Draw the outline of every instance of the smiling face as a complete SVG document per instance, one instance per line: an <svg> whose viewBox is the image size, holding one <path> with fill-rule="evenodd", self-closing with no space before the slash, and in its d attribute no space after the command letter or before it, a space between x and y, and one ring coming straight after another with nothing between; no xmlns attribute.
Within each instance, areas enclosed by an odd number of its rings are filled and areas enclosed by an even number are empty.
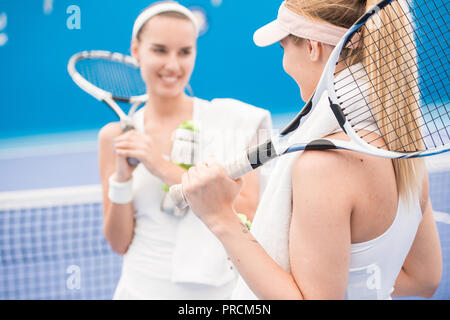
<svg viewBox="0 0 450 320"><path fill-rule="evenodd" d="M140 67L143 79L147 85L147 90L149 94L161 97L175 97L184 93L184 89L189 81L194 68L196 55L196 43L197 37L195 28L193 24L190 20L171 16L159 15L150 19L144 26L139 34L138 39L133 40L131 50L134 57L138 60Z"/></svg>

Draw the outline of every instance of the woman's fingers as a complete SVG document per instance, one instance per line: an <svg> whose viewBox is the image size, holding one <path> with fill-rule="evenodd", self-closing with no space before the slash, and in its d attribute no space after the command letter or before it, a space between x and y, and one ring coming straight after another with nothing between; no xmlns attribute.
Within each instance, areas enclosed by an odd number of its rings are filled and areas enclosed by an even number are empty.
<svg viewBox="0 0 450 320"><path fill-rule="evenodd" d="M142 133L134 130L130 130L114 138L113 139L113 143L115 144L127 141L146 141L147 138L148 140L148 137Z"/></svg>
<svg viewBox="0 0 450 320"><path fill-rule="evenodd" d="M116 149L120 149L124 150L129 149L145 149L150 147L149 142L147 137L137 132L128 131L122 135L114 139L113 144L114 148Z"/></svg>
<svg viewBox="0 0 450 320"><path fill-rule="evenodd" d="M116 150L119 149L123 150L132 149L136 149L144 147L145 146L141 143L137 141L120 141L122 142L114 143L114 147Z"/></svg>
<svg viewBox="0 0 450 320"><path fill-rule="evenodd" d="M127 140L131 137L135 135L136 131L135 130L132 130L125 132L118 136L112 139L116 143L122 141Z"/></svg>
<svg viewBox="0 0 450 320"><path fill-rule="evenodd" d="M140 152L134 149L117 149L116 152L117 155L122 157L131 158L137 158L139 161L141 156Z"/></svg>

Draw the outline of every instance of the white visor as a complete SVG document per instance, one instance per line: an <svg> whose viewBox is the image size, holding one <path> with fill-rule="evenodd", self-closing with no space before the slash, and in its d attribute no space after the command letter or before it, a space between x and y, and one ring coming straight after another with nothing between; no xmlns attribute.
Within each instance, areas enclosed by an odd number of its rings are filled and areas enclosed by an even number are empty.
<svg viewBox="0 0 450 320"><path fill-rule="evenodd" d="M317 41L335 46L347 31L347 29L323 22L312 20L300 15L287 8L284 1L279 8L277 19L262 27L255 32L253 38L256 45L262 47L270 45L279 41L291 34L298 37Z"/></svg>

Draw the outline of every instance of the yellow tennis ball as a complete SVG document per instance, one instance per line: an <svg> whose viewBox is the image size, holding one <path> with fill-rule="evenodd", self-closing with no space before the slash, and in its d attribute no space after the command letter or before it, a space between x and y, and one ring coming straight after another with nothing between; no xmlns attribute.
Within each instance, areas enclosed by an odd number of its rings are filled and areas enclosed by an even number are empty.
<svg viewBox="0 0 450 320"><path fill-rule="evenodd" d="M195 126L192 120L188 120L183 122L178 126L178 128L188 130L195 131L199 131Z"/></svg>
<svg viewBox="0 0 450 320"><path fill-rule="evenodd" d="M247 219L247 216L245 214L237 213L237 215L244 225L246 225L249 230L251 226L251 221Z"/></svg>

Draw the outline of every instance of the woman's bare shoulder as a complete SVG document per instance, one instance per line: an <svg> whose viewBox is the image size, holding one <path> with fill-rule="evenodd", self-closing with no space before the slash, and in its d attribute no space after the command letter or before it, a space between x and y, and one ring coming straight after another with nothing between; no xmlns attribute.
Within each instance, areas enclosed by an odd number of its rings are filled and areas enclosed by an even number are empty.
<svg viewBox="0 0 450 320"><path fill-rule="evenodd" d="M341 150L323 150L319 151L315 150L310 150L302 153L296 160L293 168L293 172L311 175L323 176L329 174L341 176L356 170L355 166L362 162L362 156L354 152L350 152Z"/></svg>
<svg viewBox="0 0 450 320"><path fill-rule="evenodd" d="M311 190L311 186L317 185L318 191L332 193L336 195L341 193L348 201L356 203L357 199L361 197L361 193L367 194L373 192L377 192L384 193L377 188L385 188L391 190L385 186L390 180L395 187L395 179L391 177L392 165L384 159L374 157L351 151L341 150L325 150L317 151L305 151L296 160L293 166L291 175L293 184L293 188L299 188L303 190Z"/></svg>
<svg viewBox="0 0 450 320"><path fill-rule="evenodd" d="M118 136L122 133L122 129L120 123L121 122L110 122L101 128L98 134L98 138L100 142L111 139Z"/></svg>

